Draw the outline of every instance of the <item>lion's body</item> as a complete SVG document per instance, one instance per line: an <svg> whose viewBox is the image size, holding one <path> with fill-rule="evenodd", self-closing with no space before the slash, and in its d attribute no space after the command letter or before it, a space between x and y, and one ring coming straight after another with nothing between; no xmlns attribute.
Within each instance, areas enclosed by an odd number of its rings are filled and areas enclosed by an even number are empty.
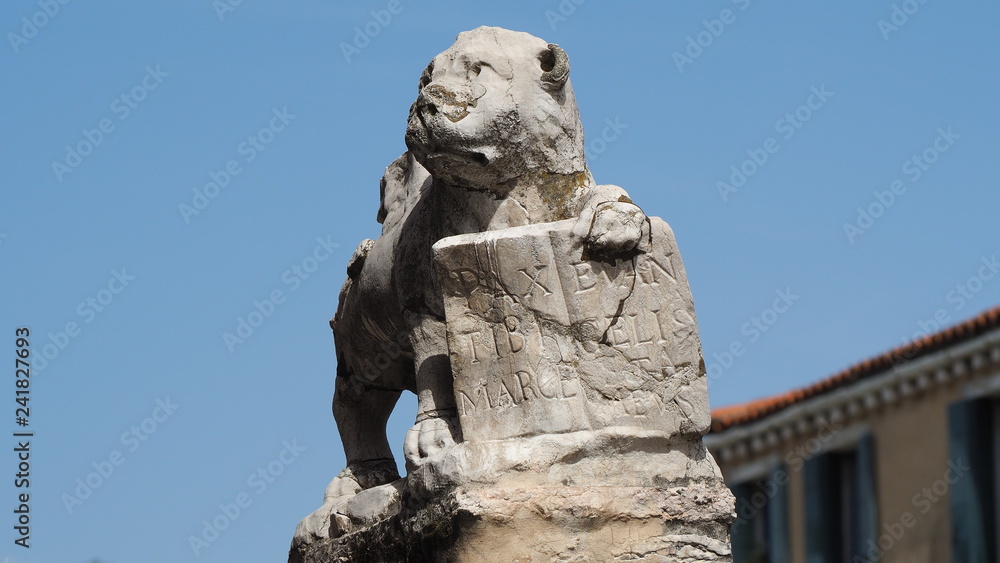
<svg viewBox="0 0 1000 563"><path fill-rule="evenodd" d="M413 353L405 318L405 303L427 302L422 282L433 280L427 267L431 262L431 245L438 239L437 222L432 220L433 208L427 201L432 180L423 168L405 153L387 168L383 183L383 231L376 241L363 241L352 259L348 277L341 291L337 313L331 323L336 342L339 377L356 379L356 383L384 389L416 391L413 363ZM423 223L424 228L414 229L413 224ZM433 302L425 308L436 309Z"/></svg>
<svg viewBox="0 0 1000 563"><path fill-rule="evenodd" d="M568 75L568 58L560 48L525 33L483 27L460 34L455 44L432 61L421 80L418 98L411 108L406 137L408 152L389 165L383 178L381 205L378 216L384 227L379 239L363 241L352 258L333 322L338 362L334 412L349 466L328 485L324 506L301 522L296 541L326 536L337 519L330 519L357 491L398 479L384 426L402 389L417 393L419 414L404 443L407 466L419 466L461 440L448 354L442 293L434 269L432 245L447 236L577 218L589 249L612 254L633 249L641 236L636 217L645 219L620 187L596 186L585 164L582 127Z"/></svg>

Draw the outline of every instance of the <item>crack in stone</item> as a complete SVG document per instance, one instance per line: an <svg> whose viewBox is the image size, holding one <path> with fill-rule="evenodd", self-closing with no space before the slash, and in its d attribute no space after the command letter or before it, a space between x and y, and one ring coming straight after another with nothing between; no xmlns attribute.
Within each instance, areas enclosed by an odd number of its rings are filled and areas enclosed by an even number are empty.
<svg viewBox="0 0 1000 563"><path fill-rule="evenodd" d="M608 340L608 335L623 313L625 303L629 297L631 297L635 289L636 283L638 276L636 260L636 256L631 259L632 265L632 284L628 294L620 300L616 313L614 314L608 327L602 335L599 343L607 346L611 346Z"/></svg>

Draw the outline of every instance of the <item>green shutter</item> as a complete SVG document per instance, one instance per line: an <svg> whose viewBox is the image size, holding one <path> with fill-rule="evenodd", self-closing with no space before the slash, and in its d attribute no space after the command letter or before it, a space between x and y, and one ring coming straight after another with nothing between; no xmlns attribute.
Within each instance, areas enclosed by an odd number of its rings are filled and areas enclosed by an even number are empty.
<svg viewBox="0 0 1000 563"><path fill-rule="evenodd" d="M750 509L749 498L753 491L752 485L748 483L742 483L730 487L736 499L736 507L737 517L731 528L731 540L734 563L748 561L754 549L754 542L752 520L748 518L748 507Z"/></svg>
<svg viewBox="0 0 1000 563"><path fill-rule="evenodd" d="M791 562L788 532L788 474L786 465L778 465L771 471L770 480L775 488L774 493L768 504L768 514L769 526L768 530L769 556L770 563L787 563ZM784 486L778 483L785 482Z"/></svg>
<svg viewBox="0 0 1000 563"><path fill-rule="evenodd" d="M806 528L806 541L807 563L840 563L840 519L839 498L837 494L840 489L839 484L835 482L836 474L832 465L830 453L809 458L804 465Z"/></svg>
<svg viewBox="0 0 1000 563"><path fill-rule="evenodd" d="M949 408L949 468L954 476L965 467L971 468L950 486L950 508L953 563L997 563L997 551L995 533L996 504L995 480L993 454L992 420L989 401L975 400L953 404Z"/></svg>
<svg viewBox="0 0 1000 563"><path fill-rule="evenodd" d="M871 434L867 434L859 440L857 447L857 460L855 481L857 485L856 529L853 536L852 555L864 556L869 545L873 545L877 542L878 528L875 445Z"/></svg>

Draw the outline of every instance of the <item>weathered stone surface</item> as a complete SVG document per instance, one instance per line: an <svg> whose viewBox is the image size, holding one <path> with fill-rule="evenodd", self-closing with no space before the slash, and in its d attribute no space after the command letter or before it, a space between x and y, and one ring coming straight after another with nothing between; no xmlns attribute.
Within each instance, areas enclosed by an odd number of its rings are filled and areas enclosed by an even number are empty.
<svg viewBox="0 0 1000 563"><path fill-rule="evenodd" d="M411 511L404 511L359 533L321 541L308 550L292 550L290 563L366 562L408 563L577 562L658 562L694 563L731 561L727 521L731 509L728 491L720 481L689 484L677 487L580 487L576 486L459 488Z"/></svg>
<svg viewBox="0 0 1000 563"><path fill-rule="evenodd" d="M573 220L446 238L433 247L444 285L450 356L461 428L466 441L480 441L623 426L647 429L668 437L682 432L698 438L708 429L709 418L706 381L701 370L700 344L695 324L693 303L680 257L669 226L654 217L641 227L645 233L637 253L609 262L587 259L582 237L575 235Z"/></svg>
<svg viewBox="0 0 1000 563"><path fill-rule="evenodd" d="M709 426L707 387L690 289L672 231L662 219L647 217L620 186L596 184L585 163L582 129L570 80L568 56L561 48L524 33L485 27L464 33L424 71L405 131L408 151L386 168L380 187L379 238L362 241L350 260L332 327L338 356L334 412L348 464L326 488L323 505L298 524L289 561L315 562L342 561L729 561L728 526L733 516L732 499L700 438ZM408 476L399 478L385 432L387 419L403 389L417 393L418 414L403 443Z"/></svg>
<svg viewBox="0 0 1000 563"><path fill-rule="evenodd" d="M453 448L436 463L423 465L408 475L410 490L426 497L434 495L434 491L447 490L459 486L534 486L557 485L600 486L641 486L656 487L689 479L722 479L718 467L701 442L678 437L667 439L658 432L623 427L610 429L544 435L506 440L464 441Z"/></svg>

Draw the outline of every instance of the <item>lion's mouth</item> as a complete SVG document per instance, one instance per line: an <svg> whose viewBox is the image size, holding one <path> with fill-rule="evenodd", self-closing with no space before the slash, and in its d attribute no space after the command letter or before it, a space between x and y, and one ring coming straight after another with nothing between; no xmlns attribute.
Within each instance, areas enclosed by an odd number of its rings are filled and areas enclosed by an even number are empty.
<svg viewBox="0 0 1000 563"><path fill-rule="evenodd" d="M428 153L428 159L431 161L443 160L448 161L461 161L462 163L483 166L489 165L489 159L485 153L474 151L436 151Z"/></svg>
<svg viewBox="0 0 1000 563"><path fill-rule="evenodd" d="M425 166L438 161L445 167L449 165L456 166L472 166L485 167L490 165L492 161L491 154L495 155L496 151L487 147L486 151L478 150L466 150L442 145L435 137L434 128L429 126L426 119L431 113L425 114L425 110L430 108L415 108L412 112L406 135L406 142L409 149L413 150L418 154L424 154L426 159Z"/></svg>

